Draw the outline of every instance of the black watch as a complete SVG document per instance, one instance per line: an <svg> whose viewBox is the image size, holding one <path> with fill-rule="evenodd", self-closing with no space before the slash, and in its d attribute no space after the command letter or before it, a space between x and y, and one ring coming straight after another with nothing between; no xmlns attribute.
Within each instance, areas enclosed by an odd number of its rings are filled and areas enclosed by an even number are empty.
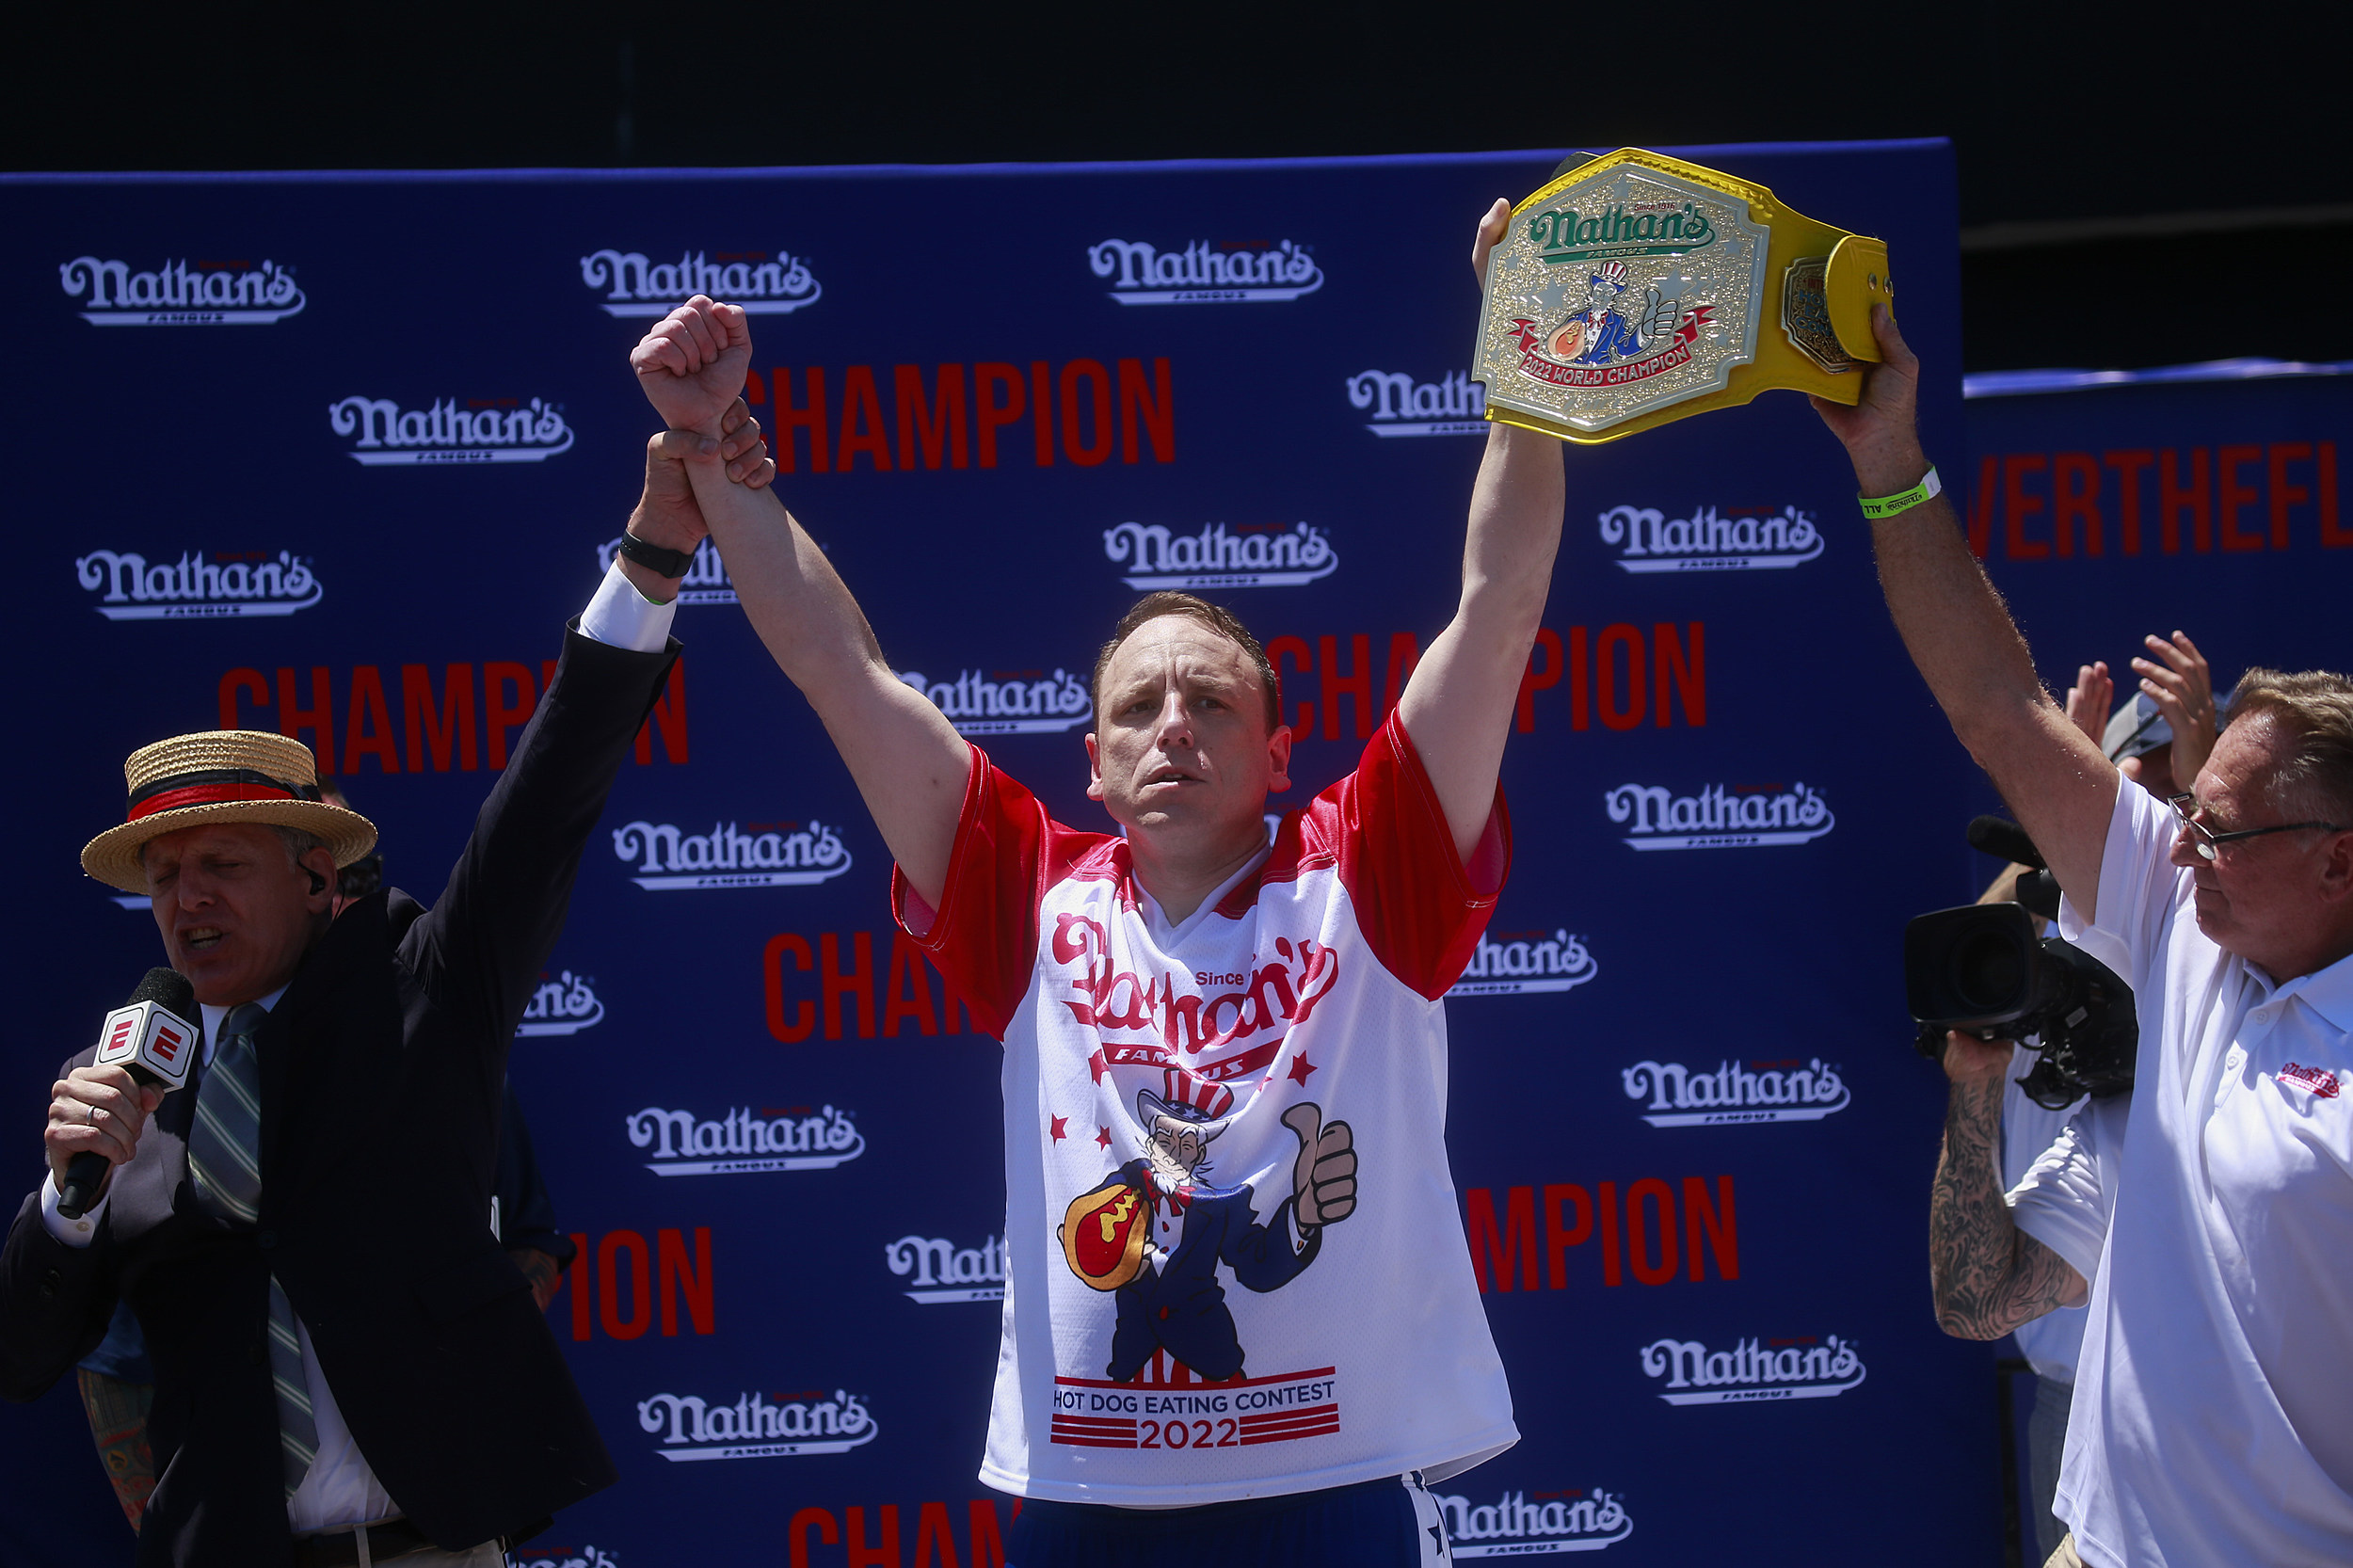
<svg viewBox="0 0 2353 1568"><path fill-rule="evenodd" d="M645 567L666 578L683 578L692 568L696 552L675 551L656 546L625 530L618 547L621 555Z"/></svg>

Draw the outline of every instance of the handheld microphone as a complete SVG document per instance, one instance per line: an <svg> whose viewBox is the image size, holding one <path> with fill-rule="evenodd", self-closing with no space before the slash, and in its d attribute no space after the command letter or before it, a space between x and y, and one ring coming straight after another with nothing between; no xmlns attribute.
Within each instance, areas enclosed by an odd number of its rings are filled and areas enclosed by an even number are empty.
<svg viewBox="0 0 2353 1568"><path fill-rule="evenodd" d="M152 968L136 988L126 1005L108 1014L103 1026L94 1065L123 1065L136 1083L173 1091L184 1085L198 1050L201 1033L186 1017L198 1012L191 982L169 968ZM84 1152L70 1160L61 1188L57 1213L68 1220L80 1219L106 1178L110 1162L103 1153Z"/></svg>

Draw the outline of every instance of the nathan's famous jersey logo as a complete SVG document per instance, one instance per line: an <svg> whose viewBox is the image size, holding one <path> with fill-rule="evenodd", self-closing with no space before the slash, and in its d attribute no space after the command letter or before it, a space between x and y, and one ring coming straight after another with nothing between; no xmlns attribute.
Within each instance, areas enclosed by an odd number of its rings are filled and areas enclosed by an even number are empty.
<svg viewBox="0 0 2353 1568"><path fill-rule="evenodd" d="M1110 296L1126 305L1142 305L1291 300L1319 290L1325 280L1308 249L1292 241L1220 244L1196 239L1180 250L1160 250L1150 244L1112 238L1089 247L1088 261L1095 277L1113 280Z"/></svg>
<svg viewBox="0 0 2353 1568"><path fill-rule="evenodd" d="M1628 828L1624 842L1638 850L1703 849L1800 844L1829 833L1836 821L1820 793L1801 782L1790 785L1705 786L1695 794L1678 795L1664 786L1624 784L1607 792L1604 798L1609 819Z"/></svg>
<svg viewBox="0 0 2353 1568"><path fill-rule="evenodd" d="M1122 579L1128 587L1141 590L1303 586L1337 570L1337 556L1325 531L1302 520L1287 528L1278 522L1230 529L1223 521L1205 525L1197 535L1175 534L1166 526L1128 521L1103 531L1107 559L1128 568Z"/></svg>
<svg viewBox="0 0 2353 1568"><path fill-rule="evenodd" d="M845 873L854 862L835 828L813 819L805 824L751 823L745 829L731 822L716 824L708 834L689 834L673 824L632 821L612 831L616 856L637 867L632 881L651 891L815 885Z"/></svg>
<svg viewBox="0 0 2353 1568"><path fill-rule="evenodd" d="M570 449L575 437L557 406L535 397L526 403L510 398L459 400L443 398L422 409L403 409L394 400L353 395L329 405L330 425L337 436L357 438L347 455L365 467L539 462Z"/></svg>
<svg viewBox="0 0 2353 1568"><path fill-rule="evenodd" d="M965 670L952 679L935 680L919 671L897 671L900 680L934 703L963 736L1061 732L1086 723L1092 715L1091 695L1081 679L1056 666L1050 673Z"/></svg>
<svg viewBox="0 0 2353 1568"><path fill-rule="evenodd" d="M1623 1496L1596 1488L1589 1492L1574 1489L1551 1493L1505 1492L1496 1503L1473 1505L1467 1496L1433 1494L1433 1499L1446 1511L1449 1543L1454 1559L1543 1555L1604 1549L1628 1537L1634 1528Z"/></svg>
<svg viewBox="0 0 2353 1568"><path fill-rule="evenodd" d="M652 1152L646 1169L665 1176L705 1176L830 1169L861 1156L866 1144L850 1112L827 1104L812 1112L729 1108L720 1119L698 1118L693 1112L648 1107L625 1118L626 1131L633 1146Z"/></svg>
<svg viewBox="0 0 2353 1568"><path fill-rule="evenodd" d="M246 616L284 616L319 603L324 589L307 558L296 558L281 549L273 559L263 552L184 552L174 560L151 561L139 552L97 550L74 561L79 586L101 595L92 609L115 621Z"/></svg>
<svg viewBox="0 0 2353 1568"><path fill-rule="evenodd" d="M84 300L87 307L78 312L85 320L101 326L267 325L300 312L308 301L288 269L265 259L255 265L245 262L168 261L154 270L134 272L126 262L84 256L60 264L61 286L68 296Z"/></svg>
<svg viewBox="0 0 2353 1568"><path fill-rule="evenodd" d="M588 979L565 969L554 980L545 981L536 988L516 1033L520 1037L568 1035L597 1025L604 1017L604 1007Z"/></svg>
<svg viewBox="0 0 2353 1568"><path fill-rule="evenodd" d="M1669 519L1658 509L1619 505L1598 515L1602 541L1619 548L1618 566L1631 573L1743 570L1791 568L1820 555L1825 539L1811 515L1785 504L1777 513L1766 508L1735 508L1725 513L1712 506L1695 508L1689 517Z"/></svg>
<svg viewBox="0 0 2353 1568"><path fill-rule="evenodd" d="M1834 1397L1865 1382L1865 1372L1853 1342L1833 1334L1823 1338L1803 1337L1739 1341L1732 1349L1710 1352L1703 1342L1661 1338L1641 1349L1642 1373L1654 1379L1666 1379L1657 1397L1674 1406Z"/></svg>
<svg viewBox="0 0 2353 1568"><path fill-rule="evenodd" d="M1848 1108L1852 1095L1836 1069L1813 1057L1806 1062L1723 1062L1714 1070L1693 1070L1680 1064L1645 1060L1621 1069L1622 1084L1628 1098L1647 1102L1642 1119L1657 1128L1818 1120Z"/></svg>
<svg viewBox="0 0 2353 1568"><path fill-rule="evenodd" d="M753 314L786 313L817 302L823 289L804 260L786 252L683 252L677 262L651 262L645 254L607 248L580 258L584 284L607 291L600 306L610 315L621 318L661 317L697 293L737 306Z"/></svg>
<svg viewBox="0 0 2353 1568"><path fill-rule="evenodd" d="M1002 1301L1005 1282L1005 1240L1001 1237L988 1237L979 1248L957 1248L951 1240L910 1234L886 1244L885 1258L892 1273L907 1280L906 1298L922 1304Z"/></svg>
<svg viewBox="0 0 2353 1568"><path fill-rule="evenodd" d="M1475 952L1457 982L1446 994L1449 999L1566 991L1593 980L1598 967L1582 939L1561 929L1549 933L1483 933Z"/></svg>
<svg viewBox="0 0 2353 1568"><path fill-rule="evenodd" d="M689 568L682 581L675 601L684 605L735 604L739 600L724 564L713 543L707 537L698 543ZM620 550L618 535L597 546L600 571L609 571Z"/></svg>
<svg viewBox="0 0 2353 1568"><path fill-rule="evenodd" d="M837 1389L829 1397L820 1390L794 1394L743 1393L731 1404L706 1400L700 1397L660 1393L636 1403L640 1430L659 1436L661 1457L673 1462L749 1459L841 1453L872 1441L880 1432L873 1416L857 1396Z"/></svg>
<svg viewBox="0 0 2353 1568"><path fill-rule="evenodd" d="M1417 382L1407 373L1366 370L1349 377L1346 384L1352 408L1372 410L1366 429L1382 438L1481 434L1486 430L1484 388L1460 370L1450 371L1438 382Z"/></svg>

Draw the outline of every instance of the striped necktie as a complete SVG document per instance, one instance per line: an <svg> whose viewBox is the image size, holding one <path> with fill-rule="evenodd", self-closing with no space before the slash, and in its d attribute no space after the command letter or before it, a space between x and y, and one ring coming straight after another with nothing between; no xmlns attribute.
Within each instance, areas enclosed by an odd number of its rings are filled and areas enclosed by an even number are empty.
<svg viewBox="0 0 2353 1568"><path fill-rule="evenodd" d="M207 1211L241 1229L258 1223L262 1187L258 1162L259 1127L259 1076L254 1037L268 1013L250 1002L232 1010L222 1023L212 1062L200 1085L186 1152L198 1200ZM273 1274L268 1290L268 1355L279 1411L285 1493L291 1497L310 1467L316 1453L317 1432L293 1311L284 1291Z"/></svg>

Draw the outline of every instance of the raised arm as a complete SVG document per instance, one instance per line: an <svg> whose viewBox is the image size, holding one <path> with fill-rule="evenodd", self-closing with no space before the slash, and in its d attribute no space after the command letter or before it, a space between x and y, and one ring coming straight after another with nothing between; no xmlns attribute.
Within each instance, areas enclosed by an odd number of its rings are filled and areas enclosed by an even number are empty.
<svg viewBox="0 0 2353 1568"><path fill-rule="evenodd" d="M750 622L784 673L809 700L856 781L876 825L914 892L936 908L941 900L971 758L970 748L934 704L896 678L859 606L822 552L770 489L748 488L736 474L744 466L714 450L689 455L688 469L698 504ZM697 296L659 323L631 356L648 397L673 428L710 432L742 383L752 347L744 312Z"/></svg>
<svg viewBox="0 0 2353 1568"><path fill-rule="evenodd" d="M1417 666L1400 703L1400 716L1436 790L1460 854L1467 860L1486 827L1511 718L1544 608L1561 534L1565 499L1561 442L1548 436L1497 423L1492 428L1472 497L1458 611ZM1488 254L1503 236L1511 207L1499 200L1481 220L1474 242L1474 270L1483 280Z"/></svg>
<svg viewBox="0 0 2353 1568"><path fill-rule="evenodd" d="M1932 1189L1929 1252L1937 1323L1948 1336L1992 1340L2057 1307L2073 1305L2085 1299L2088 1284L2073 1265L2015 1224L1996 1176L2004 1080L2014 1049L2010 1042L1987 1043L1956 1032L1947 1036L1945 1065L1952 1085L1942 1152Z"/></svg>
<svg viewBox="0 0 2353 1568"><path fill-rule="evenodd" d="M1875 520L1871 525L1884 599L1908 650L1960 739L1991 776L2080 913L2092 919L2103 849L2120 782L2118 771L2041 687L2025 640L1967 546L1951 502L1942 495ZM1884 361L1865 371L1862 401L1852 408L1813 400L1823 420L1846 446L1863 496L1890 497L1918 485L1931 467L1918 440L1915 413L1919 364L1882 307L1874 307L1873 323Z"/></svg>

